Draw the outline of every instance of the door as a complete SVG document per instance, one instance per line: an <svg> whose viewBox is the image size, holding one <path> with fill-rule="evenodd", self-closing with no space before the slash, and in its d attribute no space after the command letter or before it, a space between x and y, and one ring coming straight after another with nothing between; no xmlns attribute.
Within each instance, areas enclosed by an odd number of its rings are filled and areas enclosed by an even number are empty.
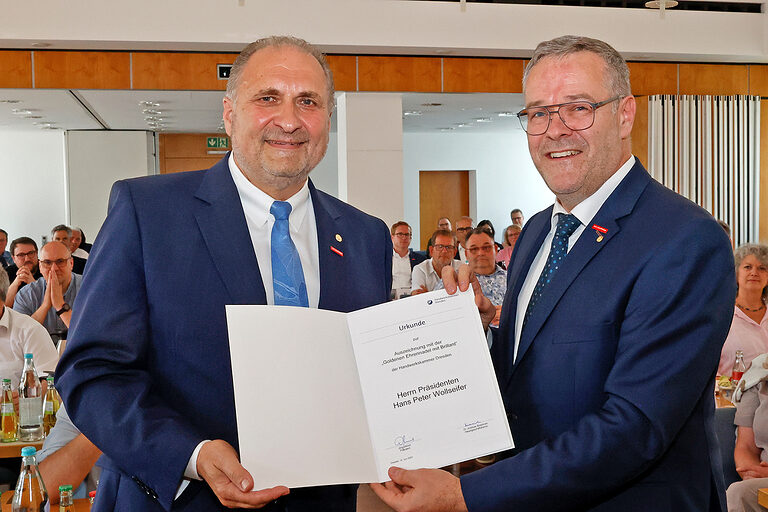
<svg viewBox="0 0 768 512"><path fill-rule="evenodd" d="M437 229L437 220L442 217L448 217L455 229L455 221L462 216L469 215L470 208L469 203L469 171L419 171L420 215L420 246L422 250L427 248L428 241L433 232Z"/></svg>

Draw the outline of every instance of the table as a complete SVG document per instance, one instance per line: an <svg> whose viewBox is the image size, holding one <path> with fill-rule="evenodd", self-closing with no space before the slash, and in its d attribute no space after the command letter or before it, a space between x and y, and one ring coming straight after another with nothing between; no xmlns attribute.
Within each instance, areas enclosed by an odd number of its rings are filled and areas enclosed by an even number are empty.
<svg viewBox="0 0 768 512"><path fill-rule="evenodd" d="M768 488L758 489L758 504L765 508L768 508Z"/></svg>
<svg viewBox="0 0 768 512"><path fill-rule="evenodd" d="M10 490L2 493L0 497L0 512L12 512L12 502L14 491ZM74 502L76 512L89 512L91 508L90 501L86 498L81 499L75 499ZM53 511L58 509L58 504L54 507L51 507Z"/></svg>
<svg viewBox="0 0 768 512"><path fill-rule="evenodd" d="M10 458L21 457L21 449L26 446L34 446L37 452L43 447L43 440L34 442L25 442L19 441L7 443L0 443L0 458Z"/></svg>

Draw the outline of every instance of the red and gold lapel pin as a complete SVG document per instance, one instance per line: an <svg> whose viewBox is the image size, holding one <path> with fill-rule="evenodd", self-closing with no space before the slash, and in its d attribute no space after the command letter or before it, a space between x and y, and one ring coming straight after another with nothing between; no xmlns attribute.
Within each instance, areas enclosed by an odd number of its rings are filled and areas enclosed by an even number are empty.
<svg viewBox="0 0 768 512"><path fill-rule="evenodd" d="M598 236L597 237L596 242L600 242L604 239L603 235L607 233L608 230L605 228L596 224L594 224L590 227L594 230L595 230Z"/></svg>
<svg viewBox="0 0 768 512"><path fill-rule="evenodd" d="M343 257L343 252L331 245L330 247L331 251L339 255L339 256ZM342 242L343 240L342 236L341 235L337 233L335 236L335 240L338 242Z"/></svg>

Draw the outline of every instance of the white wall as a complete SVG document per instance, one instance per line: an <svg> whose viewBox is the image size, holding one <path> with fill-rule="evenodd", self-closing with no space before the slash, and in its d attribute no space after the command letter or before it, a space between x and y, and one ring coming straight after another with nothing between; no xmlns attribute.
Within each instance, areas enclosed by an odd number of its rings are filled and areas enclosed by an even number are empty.
<svg viewBox="0 0 768 512"><path fill-rule="evenodd" d="M68 170L69 213L68 224L82 227L86 234L88 242L93 242L106 216L108 203L109 193L114 182L121 179L149 175L155 172L154 146L153 137L150 133L141 131L69 131L66 135Z"/></svg>
<svg viewBox="0 0 768 512"><path fill-rule="evenodd" d="M404 133L403 147L405 219L413 228L413 241L420 241L419 222L419 171L442 170L466 170L475 171L475 197L476 211L472 212L476 223L483 219L491 220L497 232L497 241L501 241L503 229L511 223L509 213L512 208L520 208L527 219L554 202L554 196L547 188L534 166L529 154L525 135L522 130L512 130L507 133Z"/></svg>
<svg viewBox="0 0 768 512"><path fill-rule="evenodd" d="M50 237L50 229L57 224L66 222L67 211L66 203L65 147L63 131L56 130L45 131L0 131L0 227L8 232L10 246L10 241L21 236L28 236L40 243L42 235Z"/></svg>
<svg viewBox="0 0 768 512"><path fill-rule="evenodd" d="M316 188L325 192L335 197L338 197L339 182L338 181L338 165L337 142L338 137L336 132L329 133L329 142L327 151L323 159L311 172L310 177Z"/></svg>

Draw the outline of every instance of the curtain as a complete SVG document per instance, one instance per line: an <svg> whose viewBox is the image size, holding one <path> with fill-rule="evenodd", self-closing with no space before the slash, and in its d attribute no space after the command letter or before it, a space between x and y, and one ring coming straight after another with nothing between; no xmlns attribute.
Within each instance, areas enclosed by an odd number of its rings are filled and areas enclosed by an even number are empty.
<svg viewBox="0 0 768 512"><path fill-rule="evenodd" d="M735 245L757 242L759 229L759 166L760 98L756 96L733 96L649 95L649 118L648 147L649 169L653 177L666 186L702 206L716 218L729 224Z"/></svg>

